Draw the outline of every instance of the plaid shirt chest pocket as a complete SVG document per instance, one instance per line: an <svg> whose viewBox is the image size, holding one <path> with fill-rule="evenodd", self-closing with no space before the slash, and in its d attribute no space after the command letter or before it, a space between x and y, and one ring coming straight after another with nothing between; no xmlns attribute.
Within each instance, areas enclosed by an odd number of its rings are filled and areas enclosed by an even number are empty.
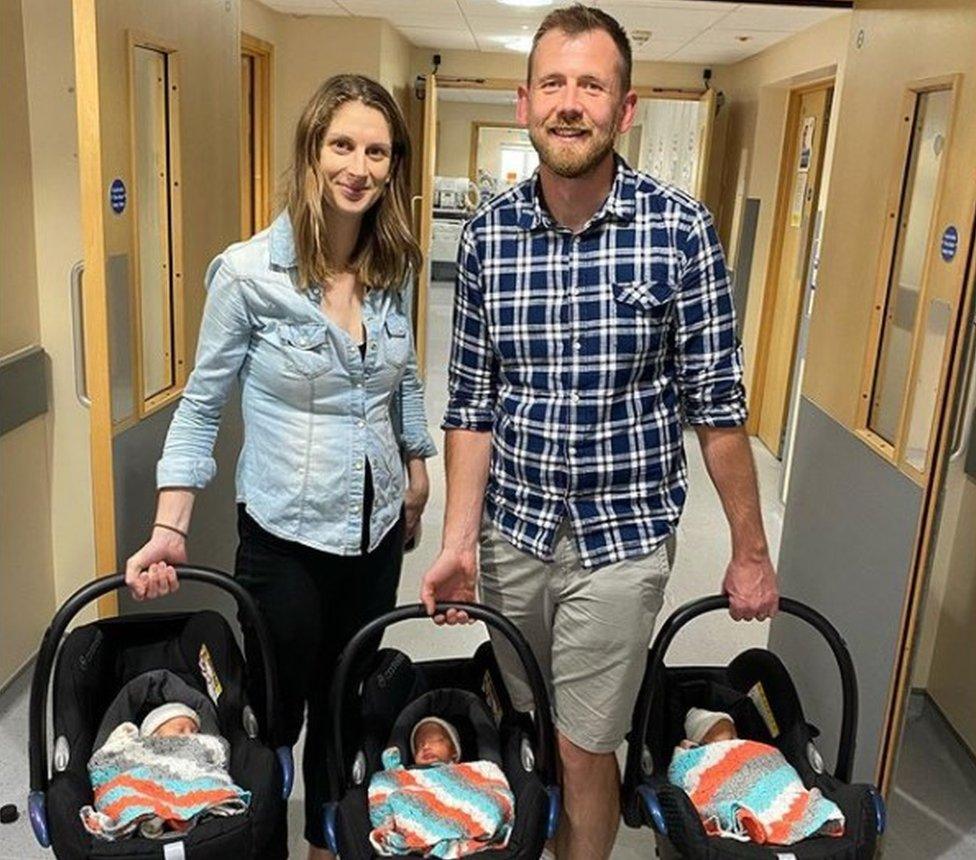
<svg viewBox="0 0 976 860"><path fill-rule="evenodd" d="M614 282L612 286L613 302L613 317L615 322L616 348L618 354L643 356L658 355L666 344L666 333L674 310L675 286L666 280L639 280L631 282Z"/></svg>

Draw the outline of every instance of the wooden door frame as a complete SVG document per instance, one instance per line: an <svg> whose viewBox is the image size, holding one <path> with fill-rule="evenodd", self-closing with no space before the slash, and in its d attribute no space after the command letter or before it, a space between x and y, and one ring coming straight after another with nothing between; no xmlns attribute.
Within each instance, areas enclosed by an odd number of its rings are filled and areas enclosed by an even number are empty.
<svg viewBox="0 0 976 860"><path fill-rule="evenodd" d="M130 201L133 215L131 221L132 274L130 284L134 410L132 415L114 423L113 431L117 435L180 397L188 377L185 338L181 178L182 168L180 137L180 83L178 47L149 33L128 29L126 33L128 82ZM144 378L142 299L143 288L140 264L141 246L137 213L140 205L136 150L135 48L145 48L166 56L168 89L165 125L169 158L168 186L170 223L166 237L171 259L169 293L172 303L169 321L173 347L171 384L153 395L146 397Z"/></svg>
<svg viewBox="0 0 976 860"><path fill-rule="evenodd" d="M257 169L253 178L255 190L255 220L261 230L270 223L273 197L272 168L273 127L272 98L274 79L274 45L242 31L240 35L240 55L252 58L254 65L254 108L252 112L252 120L255 131L254 140L254 163ZM244 149L242 144L240 154L241 171L240 176L242 199L245 192L245 178ZM250 226L243 223L243 209L242 205L242 238L250 238Z"/></svg>
<svg viewBox="0 0 976 860"><path fill-rule="evenodd" d="M424 98L423 103L420 169L421 173L420 213L418 227L418 235L423 261L417 279L415 329L416 334L415 343L418 371L422 379L426 377L428 295L430 287L431 262L428 258L432 240L433 224L433 180L436 174L437 124L437 90L441 84L434 73L425 76ZM428 171L427 158L431 164Z"/></svg>
<svg viewBox="0 0 976 860"><path fill-rule="evenodd" d="M779 280L786 219L790 204L790 191L796 161L801 99L807 94L821 90L835 90L836 79L832 76L790 90L782 146L772 233L762 291L762 302L757 340L755 367L750 387L746 430L749 435L758 435L763 403L763 394L770 357L770 346L779 290ZM804 256L808 258L811 251L815 218L811 218L808 226L809 234L805 240ZM823 176L823 159L821 159L815 194L819 199ZM822 143L825 148L831 109L829 105ZM798 330L802 308L802 301L794 324ZM796 341L794 336L794 355L791 361L795 360Z"/></svg>
<svg viewBox="0 0 976 860"><path fill-rule="evenodd" d="M80 186L80 203L85 271L83 282L83 319L85 342L85 363L90 401L90 435L93 521L96 576L112 573L117 570L114 488L108 316L106 288L106 257L104 243L104 187L101 153L100 103L96 13L96 0L72 0ZM117 594L112 592L97 600L98 615L103 618L118 614Z"/></svg>
<svg viewBox="0 0 976 860"><path fill-rule="evenodd" d="M899 130L896 160L890 176L886 209L888 213L880 248L872 316L861 369L861 393L855 418L856 432L858 437L923 489L927 486L930 467L935 459L928 456L926 467L921 471L904 461L907 434L914 398L913 380L917 371L924 331L924 324L917 325L913 334L906 383L908 390L899 406L899 416L892 444L869 427L876 375L886 359L880 352L888 303L889 278L896 264L897 242L901 232L900 215L907 167L914 135L914 120L918 97L925 93L948 90L952 93L946 130L946 146L951 148L955 133L963 75L956 73L912 81L907 84L902 100L900 112L904 119ZM940 167L934 194L935 205L928 231L922 281L917 302L918 313L923 313L928 295L939 225L939 208L943 206L947 195L948 161ZM948 371L949 352L943 358L939 383Z"/></svg>

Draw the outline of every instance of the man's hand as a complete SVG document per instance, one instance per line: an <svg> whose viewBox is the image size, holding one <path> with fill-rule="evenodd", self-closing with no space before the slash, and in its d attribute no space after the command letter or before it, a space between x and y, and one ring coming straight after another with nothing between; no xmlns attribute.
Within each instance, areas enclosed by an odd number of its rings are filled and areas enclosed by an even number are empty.
<svg viewBox="0 0 976 860"><path fill-rule="evenodd" d="M729 613L734 620L766 620L778 612L779 592L777 576L769 556L765 555L745 560L733 558L727 568L722 587L723 592L730 598Z"/></svg>
<svg viewBox="0 0 976 860"><path fill-rule="evenodd" d="M420 592L420 598L427 610L437 624L449 624L468 623L470 620L466 612L451 609L445 614L435 614L435 603L440 602L474 602L477 567L476 553L444 549L423 577Z"/></svg>

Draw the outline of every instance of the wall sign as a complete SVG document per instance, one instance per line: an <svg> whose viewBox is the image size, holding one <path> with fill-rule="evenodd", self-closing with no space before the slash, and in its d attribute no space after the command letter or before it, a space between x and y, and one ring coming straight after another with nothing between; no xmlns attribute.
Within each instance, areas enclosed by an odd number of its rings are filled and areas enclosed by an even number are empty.
<svg viewBox="0 0 976 860"><path fill-rule="evenodd" d="M117 177L112 183L110 187L110 204L112 209L116 214L120 214L124 211L127 201L127 194L124 182Z"/></svg>
<svg viewBox="0 0 976 860"><path fill-rule="evenodd" d="M941 245L941 254L944 261L951 262L957 253L959 241L959 236L956 226L950 225L945 230L942 236Z"/></svg>

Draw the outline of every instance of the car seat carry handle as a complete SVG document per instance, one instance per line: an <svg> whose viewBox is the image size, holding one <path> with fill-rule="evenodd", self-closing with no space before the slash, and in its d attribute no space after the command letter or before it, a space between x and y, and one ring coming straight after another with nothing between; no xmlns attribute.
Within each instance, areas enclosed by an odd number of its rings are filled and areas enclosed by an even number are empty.
<svg viewBox="0 0 976 860"><path fill-rule="evenodd" d="M781 597L779 601L779 612L799 618L817 630L831 649L840 673L842 688L842 721L834 776L843 782L851 782L858 714L858 694L855 668L849 651L842 637L830 621L814 609L797 600ZM629 745L627 771L636 774L640 772L640 757L645 746L652 705L651 699L664 665L664 659L668 649L679 630L694 619L706 613L728 609L730 601L726 594L706 597L687 603L675 611L665 622L652 645L638 703L639 710L637 720L640 742Z"/></svg>
<svg viewBox="0 0 976 860"><path fill-rule="evenodd" d="M97 578L72 594L58 610L44 634L37 658L31 685L29 708L30 793L46 792L49 782L47 748L47 703L50 678L56 653L69 624L83 608L103 595L125 587L125 575L120 573ZM231 594L237 603L247 626L253 630L258 641L265 681L265 716L267 738L274 740L274 707L276 692L276 681L270 639L266 626L251 595L231 576L218 570L195 566L177 565L175 569L181 581L196 581L219 588Z"/></svg>
<svg viewBox="0 0 976 860"><path fill-rule="evenodd" d="M526 673L535 705L535 743L536 767L546 785L556 785L554 735L549 697L541 672L528 644L516 627L506 618L488 607L478 604L462 602L436 603L436 613L443 614L449 609L463 610L470 618L482 621L502 634L512 645ZM377 618L362 628L344 649L337 666L331 693L334 753L328 759L328 765L331 795L334 800L343 793L345 762L342 728L343 706L356 658L368 643L378 640L386 628L406 620L429 618L424 604L414 604L397 608Z"/></svg>

